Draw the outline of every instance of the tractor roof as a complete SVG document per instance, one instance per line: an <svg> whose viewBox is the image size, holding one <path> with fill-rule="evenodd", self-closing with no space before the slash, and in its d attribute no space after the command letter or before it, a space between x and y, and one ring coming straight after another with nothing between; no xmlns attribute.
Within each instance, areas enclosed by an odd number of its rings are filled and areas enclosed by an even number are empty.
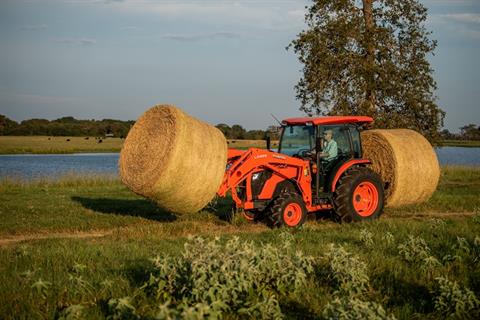
<svg viewBox="0 0 480 320"><path fill-rule="evenodd" d="M305 124L309 123L315 125L341 124L355 123L358 124L371 123L373 122L373 118L365 116L326 116L324 117L318 117L312 118L314 117L292 118L284 119L281 123L288 125L298 125Z"/></svg>

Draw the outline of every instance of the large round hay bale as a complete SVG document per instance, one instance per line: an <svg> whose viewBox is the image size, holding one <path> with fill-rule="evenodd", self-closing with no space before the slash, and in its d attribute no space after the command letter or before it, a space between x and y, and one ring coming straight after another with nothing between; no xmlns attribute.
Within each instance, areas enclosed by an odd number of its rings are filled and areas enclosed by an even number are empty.
<svg viewBox="0 0 480 320"><path fill-rule="evenodd" d="M122 181L134 192L153 200L162 208L177 213L196 212L208 204L214 197L221 183L225 170L227 155L227 145L226 140L222 132L213 126L194 118L172 105L157 105L148 110L138 119L126 138L120 154L119 169Z"/></svg>
<svg viewBox="0 0 480 320"><path fill-rule="evenodd" d="M427 140L420 134L412 130L404 129L382 129L363 131L361 137L362 139L363 157L372 160L372 169L380 175L385 184L385 188L386 206L392 207L423 202L429 199L437 187L440 175L440 169L436 154L433 148Z"/></svg>

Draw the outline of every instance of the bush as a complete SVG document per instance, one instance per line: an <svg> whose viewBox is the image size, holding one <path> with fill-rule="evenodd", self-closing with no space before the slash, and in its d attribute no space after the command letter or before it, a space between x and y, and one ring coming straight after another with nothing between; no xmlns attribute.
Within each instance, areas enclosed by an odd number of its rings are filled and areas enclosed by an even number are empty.
<svg viewBox="0 0 480 320"><path fill-rule="evenodd" d="M479 307L480 309L480 302L472 291L467 288L461 288L457 282L453 282L444 277L438 277L436 279L438 286L434 292L435 296L434 301L436 311L445 317L459 319L478 319L480 316Z"/></svg>
<svg viewBox="0 0 480 320"><path fill-rule="evenodd" d="M392 315L388 315L382 306L374 302L366 302L353 298L346 297L342 298L336 298L331 302L326 305L322 315L324 319L352 320L361 319L373 320L394 319L396 318Z"/></svg>
<svg viewBox="0 0 480 320"><path fill-rule="evenodd" d="M430 256L430 249L427 245L424 239L410 235L406 242L398 246L399 254L404 260L408 262L417 263L422 261Z"/></svg>
<svg viewBox="0 0 480 320"><path fill-rule="evenodd" d="M335 282L337 289L337 294L342 294L351 295L360 294L368 290L369 282L369 278L367 272L367 265L357 257L348 252L340 245L330 244L326 256L329 263L329 269L327 272L330 278Z"/></svg>
<svg viewBox="0 0 480 320"><path fill-rule="evenodd" d="M230 316L261 318L283 318L277 297L281 295L286 296L297 293L306 283L307 276L313 272L313 258L304 256L301 252L294 250L292 236L284 232L279 238L281 244L275 247L269 244L260 246L250 242L241 241L237 236L223 244L219 238L209 241L200 237L192 238L185 244L184 251L180 257L175 258L167 256L154 259L154 269L148 281L133 298L112 299L109 304L112 315L116 318L136 317L139 313L150 317L191 319L216 318Z"/></svg>

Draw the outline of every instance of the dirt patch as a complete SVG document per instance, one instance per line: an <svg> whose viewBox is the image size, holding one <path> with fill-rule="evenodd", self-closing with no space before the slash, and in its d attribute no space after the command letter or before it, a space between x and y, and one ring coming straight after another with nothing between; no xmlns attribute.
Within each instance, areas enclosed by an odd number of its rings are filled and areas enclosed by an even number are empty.
<svg viewBox="0 0 480 320"><path fill-rule="evenodd" d="M448 212L442 213L436 212L416 213L404 213L390 214L386 214L382 215L381 219L414 219L435 218L462 218L474 216L477 212Z"/></svg>
<svg viewBox="0 0 480 320"><path fill-rule="evenodd" d="M111 230L107 230L105 231L81 232L63 232L55 233L35 234L8 236L4 238L0 238L0 247L12 245L25 241L37 240L52 239L60 239L64 238L67 239L71 238L78 239L95 238L107 236L112 234L114 232Z"/></svg>

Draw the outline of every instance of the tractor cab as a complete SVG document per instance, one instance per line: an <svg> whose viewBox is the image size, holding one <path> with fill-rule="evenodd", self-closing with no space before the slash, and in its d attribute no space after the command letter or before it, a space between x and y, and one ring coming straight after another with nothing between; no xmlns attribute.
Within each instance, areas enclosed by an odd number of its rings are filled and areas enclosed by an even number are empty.
<svg viewBox="0 0 480 320"><path fill-rule="evenodd" d="M360 131L362 126L373 121L370 117L356 117L344 116L339 117L299 118L285 119L282 124L282 130L279 144L278 153L310 161L311 165L311 172L319 178L312 181L313 185L319 184L319 192L327 192L327 187L340 167L345 163L353 159L362 159L362 153L360 135Z"/></svg>

